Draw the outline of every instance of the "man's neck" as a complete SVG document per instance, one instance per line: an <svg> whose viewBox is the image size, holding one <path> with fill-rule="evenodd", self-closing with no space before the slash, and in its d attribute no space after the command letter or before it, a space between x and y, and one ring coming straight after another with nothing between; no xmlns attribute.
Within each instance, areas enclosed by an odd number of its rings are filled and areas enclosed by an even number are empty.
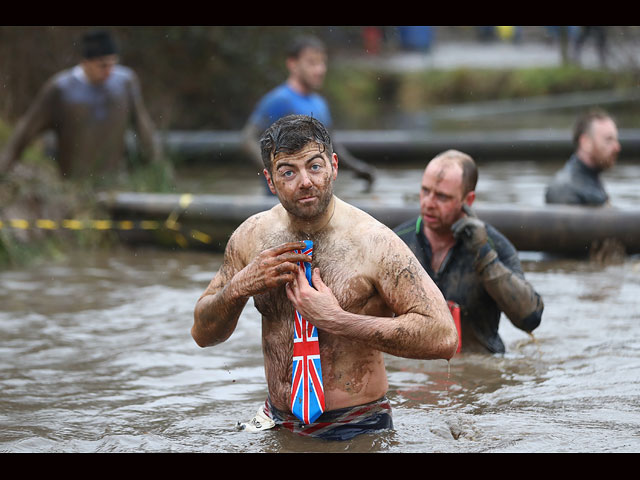
<svg viewBox="0 0 640 480"><path fill-rule="evenodd" d="M298 93L302 95L309 95L313 91L305 85L305 84L295 77L291 76L287 80L287 85L293 90Z"/></svg>
<svg viewBox="0 0 640 480"><path fill-rule="evenodd" d="M429 229L425 226L423 226L423 231L431 247L431 267L433 271L438 272L449 250L455 245L456 241L452 233L450 232L439 232Z"/></svg>
<svg viewBox="0 0 640 480"><path fill-rule="evenodd" d="M577 150L575 154L578 160L587 167L592 170L596 170L597 169L590 155L589 155L585 152L581 150Z"/></svg>
<svg viewBox="0 0 640 480"><path fill-rule="evenodd" d="M425 235L431 247L433 253L445 251L452 247L456 242L452 232L450 231L443 232L437 231L430 229L423 225L422 228Z"/></svg>

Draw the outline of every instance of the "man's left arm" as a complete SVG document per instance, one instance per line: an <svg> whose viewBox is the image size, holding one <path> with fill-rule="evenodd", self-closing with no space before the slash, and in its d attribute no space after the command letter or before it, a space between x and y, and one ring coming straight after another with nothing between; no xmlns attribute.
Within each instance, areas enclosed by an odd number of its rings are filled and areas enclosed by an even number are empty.
<svg viewBox="0 0 640 480"><path fill-rule="evenodd" d="M458 340L457 331L444 297L402 240L391 232L368 252L372 260L366 262L373 265L371 275L377 291L394 313L394 317L380 317L349 312L342 309L332 291L322 280L319 270L315 268L312 275L313 287L309 286L301 268L297 281L287 286L287 295L299 312L319 329L335 335L343 336L363 343L380 351L401 357L424 359L451 359L456 352Z"/></svg>
<svg viewBox="0 0 640 480"><path fill-rule="evenodd" d="M525 278L515 250L510 244L497 245L490 239L484 222L472 216L466 216L453 225L454 236L463 240L468 248L476 253L473 265L486 291L515 326L529 333L539 326L544 306L542 299L532 286Z"/></svg>
<svg viewBox="0 0 640 480"><path fill-rule="evenodd" d="M163 153L162 145L159 138L155 136L155 128L150 116L145 106L138 77L133 71L131 71L130 84L130 93L132 106L134 125L139 137L138 143L143 152L142 157L146 163L158 163L162 159Z"/></svg>
<svg viewBox="0 0 640 480"><path fill-rule="evenodd" d="M334 150L338 157L341 165L349 169L353 170L356 177L366 180L368 185L368 189L369 191L376 178L376 171L375 167L356 157L342 144L338 142L334 142L333 146Z"/></svg>

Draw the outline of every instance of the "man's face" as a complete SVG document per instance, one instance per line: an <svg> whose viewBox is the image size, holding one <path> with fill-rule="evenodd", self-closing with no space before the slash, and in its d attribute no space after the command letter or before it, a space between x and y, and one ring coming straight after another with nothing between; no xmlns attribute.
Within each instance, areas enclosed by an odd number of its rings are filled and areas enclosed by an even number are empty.
<svg viewBox="0 0 640 480"><path fill-rule="evenodd" d="M615 123L610 119L597 119L593 121L589 132L583 136L582 147L591 159L593 166L601 170L605 170L614 166L621 148L618 138L618 132Z"/></svg>
<svg viewBox="0 0 640 480"><path fill-rule="evenodd" d="M84 59L81 64L86 76L92 84L97 85L103 84L109 77L114 67L118 62L118 55L108 55L89 59Z"/></svg>
<svg viewBox="0 0 640 480"><path fill-rule="evenodd" d="M316 91L322 88L327 69L327 57L325 52L321 50L313 48L304 48L297 59L290 59L288 63L291 72L309 91Z"/></svg>
<svg viewBox="0 0 640 480"><path fill-rule="evenodd" d="M429 163L423 174L420 195L420 208L424 226L429 229L439 233L449 233L451 227L462 215L462 208L463 202L473 201L474 192L470 192L464 197L462 193L462 168L456 164L446 164L436 160Z"/></svg>
<svg viewBox="0 0 640 480"><path fill-rule="evenodd" d="M329 204L333 195L333 183L337 176L337 157L334 153L330 159L321 149L321 145L311 142L302 149L294 154L278 153L272 161L272 175L265 168L264 173L272 193L278 196L280 202L289 213L301 219L312 219L323 213Z"/></svg>

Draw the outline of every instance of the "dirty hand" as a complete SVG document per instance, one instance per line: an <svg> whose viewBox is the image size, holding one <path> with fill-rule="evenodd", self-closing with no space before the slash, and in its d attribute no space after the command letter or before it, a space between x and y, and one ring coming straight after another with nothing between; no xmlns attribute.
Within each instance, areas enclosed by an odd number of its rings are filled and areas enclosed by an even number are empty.
<svg viewBox="0 0 640 480"><path fill-rule="evenodd" d="M475 217L464 216L452 225L452 231L455 238L463 241L470 250L477 252L488 242L488 236L484 222Z"/></svg>
<svg viewBox="0 0 640 480"><path fill-rule="evenodd" d="M327 325L327 320L334 319L342 310L337 300L330 289L322 280L320 276L319 269L315 268L312 274L313 287L309 284L304 272L304 268L299 268L295 281L287 284L286 289L287 296L295 308L304 318L315 326L320 329Z"/></svg>
<svg viewBox="0 0 640 480"><path fill-rule="evenodd" d="M311 258L301 253L296 253L295 250L303 250L305 246L304 242L289 242L263 251L239 273L239 287L244 295L250 296L261 293L267 290L284 285L295 280L300 269L299 262L311 262Z"/></svg>

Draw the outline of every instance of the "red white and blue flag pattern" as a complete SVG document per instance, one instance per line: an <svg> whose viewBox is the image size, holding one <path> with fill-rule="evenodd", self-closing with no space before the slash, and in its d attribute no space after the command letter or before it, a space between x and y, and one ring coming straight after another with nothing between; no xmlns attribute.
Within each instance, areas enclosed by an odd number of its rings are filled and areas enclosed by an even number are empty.
<svg viewBox="0 0 640 480"><path fill-rule="evenodd" d="M294 322L293 362L292 371L291 410L296 417L306 424L312 423L324 412L325 404L317 328L305 320L300 313L296 311ZM306 249L296 252L312 256L313 252L313 242L305 241ZM305 274L311 286L311 266L308 262L304 262Z"/></svg>

